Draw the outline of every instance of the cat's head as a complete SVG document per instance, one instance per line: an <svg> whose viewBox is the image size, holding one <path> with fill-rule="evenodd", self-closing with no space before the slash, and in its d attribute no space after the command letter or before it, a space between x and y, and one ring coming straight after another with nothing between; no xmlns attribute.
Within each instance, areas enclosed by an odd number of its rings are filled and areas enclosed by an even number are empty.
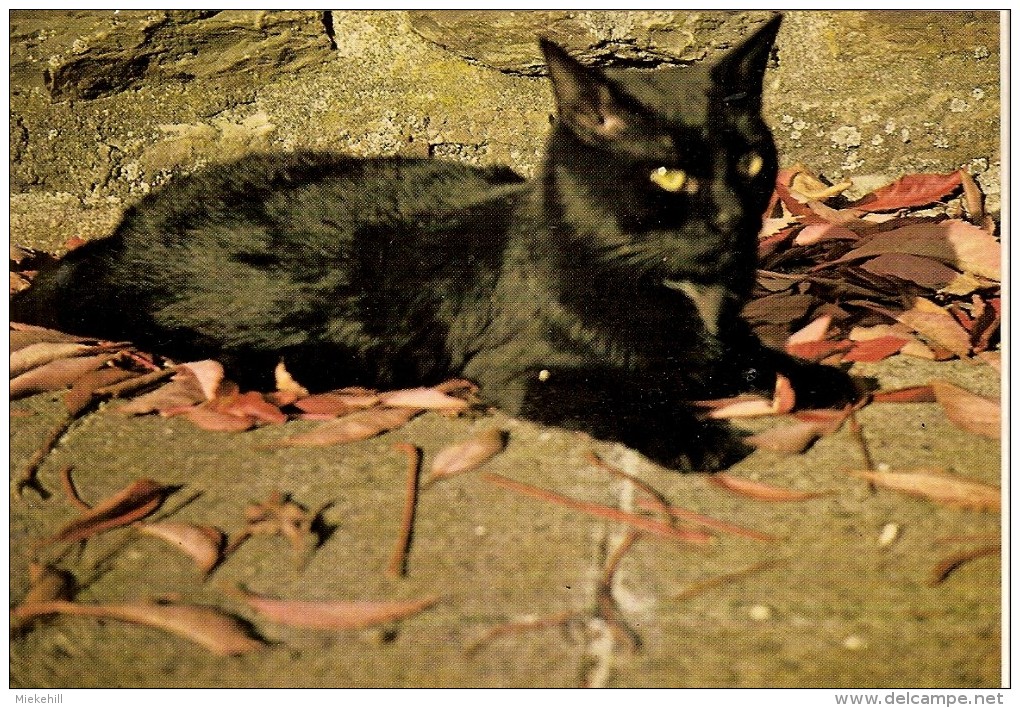
<svg viewBox="0 0 1020 708"><path fill-rule="evenodd" d="M600 70L583 66L553 42L542 41L557 104L558 117L549 156L564 216L585 237L605 240L592 245L636 267L648 268L655 277L711 282L733 268L753 271L757 232L775 180L778 162L771 134L761 116L762 87L766 66L782 17L775 16L711 67L674 67L650 71Z"/></svg>

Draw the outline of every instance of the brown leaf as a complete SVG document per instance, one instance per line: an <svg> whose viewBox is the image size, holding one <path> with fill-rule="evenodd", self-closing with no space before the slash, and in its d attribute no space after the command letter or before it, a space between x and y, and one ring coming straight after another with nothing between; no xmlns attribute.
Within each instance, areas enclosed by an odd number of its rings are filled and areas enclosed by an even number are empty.
<svg viewBox="0 0 1020 708"><path fill-rule="evenodd" d="M936 400L942 407L947 416L956 426L973 433L995 439L1001 439L1001 405L1000 401L980 396L946 381L934 380L931 384Z"/></svg>
<svg viewBox="0 0 1020 708"><path fill-rule="evenodd" d="M238 620L216 608L206 606L177 604L159 604L145 601L110 605L93 605L56 600L54 601L24 604L14 610L11 615L23 618L60 614L110 619L147 626L171 633L196 643L217 655L236 655L261 650L266 645L250 636Z"/></svg>
<svg viewBox="0 0 1020 708"><path fill-rule="evenodd" d="M253 391L234 395L222 396L210 402L209 407L221 413L242 417L249 417L255 420L271 424L281 424L287 421L287 416L276 406L266 400L263 395L257 392Z"/></svg>
<svg viewBox="0 0 1020 708"><path fill-rule="evenodd" d="M891 253L898 253L931 258L965 272L997 281L1001 281L1001 244L984 230L965 221L954 219L948 219L940 222L924 222L912 224L878 234L859 247L850 251L826 266Z"/></svg>
<svg viewBox="0 0 1020 708"><path fill-rule="evenodd" d="M486 481L531 497L554 503L586 513L626 524L638 530L667 539L698 543L707 543L713 540L711 536L695 530L678 528L665 523L626 512L616 508L571 498L549 490L519 482L494 473L484 473L481 478Z"/></svg>
<svg viewBox="0 0 1020 708"><path fill-rule="evenodd" d="M930 342L937 345L962 358L967 358L971 352L970 335L945 309L924 298L917 298L910 309L899 311L880 310L881 311L913 329Z"/></svg>
<svg viewBox="0 0 1020 708"><path fill-rule="evenodd" d="M404 425L421 411L409 408L380 408L361 411L321 425L307 432L284 438L276 442L275 446L321 446L347 443L367 439Z"/></svg>
<svg viewBox="0 0 1020 708"><path fill-rule="evenodd" d="M219 563L225 543L225 534L215 527L181 522L160 521L147 523L136 523L134 527L143 533L166 541L191 557L203 574L207 574Z"/></svg>
<svg viewBox="0 0 1020 708"><path fill-rule="evenodd" d="M396 408L406 408L432 410L459 411L468 409L468 403L462 399L444 393L434 388L414 388L380 393L379 397L383 405Z"/></svg>
<svg viewBox="0 0 1020 708"><path fill-rule="evenodd" d="M914 283L926 289L937 290L945 287L962 275L957 271L944 265L939 261L928 257L918 256L906 253L885 253L862 263L858 266L869 272L882 276L890 276Z"/></svg>
<svg viewBox="0 0 1020 708"><path fill-rule="evenodd" d="M31 370L15 378L10 381L10 399L14 400L39 393L67 388L79 378L90 372L98 369L115 357L117 353L104 353L96 355L57 360Z"/></svg>
<svg viewBox="0 0 1020 708"><path fill-rule="evenodd" d="M956 190L961 185L961 172L957 171L949 174L918 174L908 175L863 197L849 206L869 211L886 211L912 207L920 207L934 203Z"/></svg>
<svg viewBox="0 0 1020 708"><path fill-rule="evenodd" d="M850 350L853 346L848 340L840 340L836 341L818 341L787 344L784 349L791 355L811 361L822 361L834 355L843 353Z"/></svg>
<svg viewBox="0 0 1020 708"><path fill-rule="evenodd" d="M359 394L336 392L327 392L304 397L295 401L294 406L305 413L319 415L325 415L337 417L347 415L355 411L376 406L381 402L378 395L372 392Z"/></svg>
<svg viewBox="0 0 1020 708"><path fill-rule="evenodd" d="M255 424L253 419L249 416L224 413L204 405L197 405L184 408L163 410L162 413L167 416L175 416L180 415L202 429L215 432L241 432L251 429Z"/></svg>
<svg viewBox="0 0 1020 708"><path fill-rule="evenodd" d="M872 401L876 403L933 403L936 401L933 388L929 385L921 385L901 388L897 389L874 392L871 396Z"/></svg>
<svg viewBox="0 0 1020 708"><path fill-rule="evenodd" d="M804 501L832 494L828 491L805 491L781 488L724 473L717 473L708 477L709 483L742 496L762 501L777 502Z"/></svg>
<svg viewBox="0 0 1020 708"><path fill-rule="evenodd" d="M101 532L133 523L156 511L173 490L150 479L137 479L119 492L96 505L92 509L65 525L53 535L37 542L41 545L59 542L72 542L87 539Z"/></svg>
<svg viewBox="0 0 1020 708"><path fill-rule="evenodd" d="M205 396L197 379L191 371L186 369L178 372L170 382L155 390L137 397L117 409L122 413L139 415L166 410L175 410L198 404L206 400Z"/></svg>
<svg viewBox="0 0 1020 708"><path fill-rule="evenodd" d="M906 337L892 335L854 343L851 349L843 356L843 361L876 362L898 353L910 340Z"/></svg>
<svg viewBox="0 0 1020 708"><path fill-rule="evenodd" d="M470 439L444 448L435 455L431 467L429 481L452 476L475 469L483 464L502 451L507 444L508 434L504 431L496 429L491 429L477 435Z"/></svg>
<svg viewBox="0 0 1020 708"><path fill-rule="evenodd" d="M439 598L434 596L408 601L301 601L276 599L238 589L228 589L229 594L241 600L261 616L274 623L297 627L335 631L364 629L371 626L393 622L421 612L438 603Z"/></svg>
<svg viewBox="0 0 1020 708"><path fill-rule="evenodd" d="M9 372L11 379L30 370L56 360L65 359L98 352L102 349L90 345L73 342L38 342L27 346L10 354Z"/></svg>
<svg viewBox="0 0 1020 708"><path fill-rule="evenodd" d="M14 352L31 344L41 342L94 342L95 340L62 332L44 327L14 322L9 322L10 351Z"/></svg>
<svg viewBox="0 0 1020 708"><path fill-rule="evenodd" d="M852 470L848 473L888 489L926 498L932 501L962 508L981 510L999 510L1001 506L1001 490L993 486L948 473L940 469L916 469L897 472L882 472L867 470Z"/></svg>
<svg viewBox="0 0 1020 708"><path fill-rule="evenodd" d="M945 581L951 573L964 564L973 560L990 555L999 555L1001 551L1001 544L991 544L949 556L938 563L933 569L927 585L933 587Z"/></svg>
<svg viewBox="0 0 1020 708"><path fill-rule="evenodd" d="M64 396L64 402L70 416L76 416L88 407L93 400L97 389L138 376L134 373L115 367L109 367L90 372L77 379Z"/></svg>
<svg viewBox="0 0 1020 708"><path fill-rule="evenodd" d="M790 425L779 426L746 438L745 442L759 449L764 449L789 454L800 454L807 450L810 446L824 434L824 428L821 424L801 421Z"/></svg>

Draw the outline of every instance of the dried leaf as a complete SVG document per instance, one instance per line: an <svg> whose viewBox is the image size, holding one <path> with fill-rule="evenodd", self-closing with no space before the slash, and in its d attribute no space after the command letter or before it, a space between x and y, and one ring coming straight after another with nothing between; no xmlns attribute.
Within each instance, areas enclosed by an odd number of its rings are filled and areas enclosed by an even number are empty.
<svg viewBox="0 0 1020 708"><path fill-rule="evenodd" d="M933 388L929 385L921 385L883 391L878 391L871 394L872 401L876 403L933 403L936 401Z"/></svg>
<svg viewBox="0 0 1020 708"><path fill-rule="evenodd" d="M928 585L933 587L945 581L951 573L964 564L973 560L990 555L999 555L1001 551L1001 544L992 544L975 549L951 555L938 563L932 570Z"/></svg>
<svg viewBox="0 0 1020 708"><path fill-rule="evenodd" d="M181 604L160 604L149 602L139 602L111 605L93 605L54 600L54 601L24 604L14 610L11 615L23 618L60 614L110 619L147 626L171 633L196 643L218 655L236 655L261 650L266 645L250 636L241 623L235 618L213 607Z"/></svg>
<svg viewBox="0 0 1020 708"><path fill-rule="evenodd" d="M984 204L984 197L980 188L975 179L965 169L959 172L961 179L961 183L963 187L963 203L969 222L980 225L983 221L985 217Z"/></svg>
<svg viewBox="0 0 1020 708"><path fill-rule="evenodd" d="M904 253L885 253L862 263L858 266L869 272L882 276L890 276L913 283L930 290L936 290L947 286L961 276L957 271L944 265L939 261L931 258Z"/></svg>
<svg viewBox="0 0 1020 708"><path fill-rule="evenodd" d="M821 341L787 344L785 350L791 355L811 361L821 361L833 356L849 351L853 346L848 340L839 340L837 341Z"/></svg>
<svg viewBox="0 0 1020 708"><path fill-rule="evenodd" d="M910 340L906 337L890 335L856 343L843 357L843 361L876 362L898 353Z"/></svg>
<svg viewBox="0 0 1020 708"><path fill-rule="evenodd" d="M1001 439L1001 405L1000 401L980 396L946 381L934 380L931 384L936 400L942 407L947 416L956 426L973 433L995 439Z"/></svg>
<svg viewBox="0 0 1020 708"><path fill-rule="evenodd" d="M997 351L984 351L979 354L978 357L987 364L996 370L996 371L1001 373L1001 354Z"/></svg>
<svg viewBox="0 0 1020 708"><path fill-rule="evenodd" d="M224 367L218 362L211 359L181 364L179 368L189 371L195 376L206 400L211 400L217 397L221 391L221 387L224 382Z"/></svg>
<svg viewBox="0 0 1020 708"><path fill-rule="evenodd" d="M326 415L336 417L343 416L358 410L374 407L380 403L380 397L373 392L355 393L346 393L339 391L334 391L304 397L294 402L294 406L306 413L318 415Z"/></svg>
<svg viewBox="0 0 1020 708"><path fill-rule="evenodd" d="M853 187L852 181L845 181L835 185L828 184L806 171L799 171L793 178L790 184L791 190L801 196L807 201L817 200L822 201L839 195Z"/></svg>
<svg viewBox="0 0 1020 708"><path fill-rule="evenodd" d="M730 419L780 415L784 415L792 411L795 405L795 393L788 378L781 374L777 374L775 392L772 400L768 401L764 399L738 401L711 411L708 416L715 419Z"/></svg>
<svg viewBox="0 0 1020 708"><path fill-rule="evenodd" d="M280 361L274 369L274 377L277 392L288 393L293 393L300 397L308 395L308 390L296 381L288 371L285 366L284 362Z"/></svg>
<svg viewBox="0 0 1020 708"><path fill-rule="evenodd" d="M813 499L831 494L829 491L805 491L781 488L724 473L717 473L708 477L708 481L713 485L746 497L762 501L776 502L801 501Z"/></svg>
<svg viewBox="0 0 1020 708"><path fill-rule="evenodd" d="M10 357L9 371L10 379L35 368L60 359L65 359L98 352L103 349L93 346L75 342L38 342L27 346L12 353Z"/></svg>
<svg viewBox="0 0 1020 708"><path fill-rule="evenodd" d="M475 469L504 450L507 443L508 433L497 429L491 429L477 435L470 439L444 448L435 455L431 467L429 481L452 476Z"/></svg>
<svg viewBox="0 0 1020 708"><path fill-rule="evenodd" d="M312 430L279 440L274 445L279 446L321 446L347 443L367 439L402 426L419 413L421 409L401 408L379 408L361 411L321 425Z"/></svg>
<svg viewBox="0 0 1020 708"><path fill-rule="evenodd" d="M405 504L402 517L401 533L387 569L388 574L392 577L402 577L406 575L407 569L407 559L413 534L414 520L416 513L422 455L421 449L407 443L397 443L393 447L407 456L408 462L405 489L406 489Z"/></svg>
<svg viewBox="0 0 1020 708"><path fill-rule="evenodd" d="M898 472L881 472L869 470L856 470L848 473L873 483L892 490L926 498L932 501L962 508L981 510L1001 510L1001 490L993 486L948 473L940 469L915 469Z"/></svg>
<svg viewBox="0 0 1020 708"><path fill-rule="evenodd" d="M14 322L9 322L10 351L13 352L35 343L42 342L93 342L96 340L74 335L43 327Z"/></svg>
<svg viewBox="0 0 1020 708"><path fill-rule="evenodd" d="M922 207L936 202L955 191L961 185L961 172L957 171L949 174L915 174L905 176L893 183L874 191L850 205L854 208L870 211L886 211L914 207Z"/></svg>
<svg viewBox="0 0 1020 708"><path fill-rule="evenodd" d="M242 416L223 413L204 405L181 408L161 411L162 414L169 417L178 415L187 419L201 429L216 432L240 432L248 430L255 426L254 420L247 416Z"/></svg>
<svg viewBox="0 0 1020 708"><path fill-rule="evenodd" d="M808 224L794 237L793 244L800 246L807 246L816 244L823 241L832 240L856 240L860 238L858 234L843 226L826 222Z"/></svg>
<svg viewBox="0 0 1020 708"><path fill-rule="evenodd" d="M100 388L135 377L134 373L119 368L114 367L100 369L88 373L77 379L64 396L64 402L70 416L76 416L88 407L95 398L95 391Z"/></svg>
<svg viewBox="0 0 1020 708"><path fill-rule="evenodd" d="M832 323L832 317L829 315L823 315L789 336L787 340L787 345L823 341Z"/></svg>
<svg viewBox="0 0 1020 708"><path fill-rule="evenodd" d="M932 343L942 347L962 358L967 358L971 351L970 336L947 310L924 298L917 298L910 309L899 311L882 310L885 314L910 327Z"/></svg>
<svg viewBox="0 0 1020 708"><path fill-rule="evenodd" d="M173 380L155 390L137 397L117 409L122 413L140 415L160 411L181 409L198 404L206 400L198 380L190 370L183 370L174 375Z"/></svg>
<svg viewBox="0 0 1020 708"><path fill-rule="evenodd" d="M191 557L203 574L207 574L219 563L225 543L225 534L215 527L181 522L160 521L156 522L135 524L135 528L141 532L166 541Z"/></svg>
<svg viewBox="0 0 1020 708"><path fill-rule="evenodd" d="M997 281L1001 281L1001 244L984 230L965 221L954 219L949 219L939 222L925 222L912 224L878 234L859 247L848 252L828 265L849 262L883 254L898 253L931 258L962 271Z"/></svg>
<svg viewBox="0 0 1020 708"><path fill-rule="evenodd" d="M41 545L59 542L72 542L87 539L101 532L133 523L156 511L173 490L153 480L144 478L136 480L126 487L67 524L51 536L36 542Z"/></svg>
<svg viewBox="0 0 1020 708"><path fill-rule="evenodd" d="M698 543L707 543L713 540L711 536L694 530L677 528L662 522L622 511L616 508L571 498L549 490L515 481L494 473L484 473L481 478L486 481L531 497L550 502L597 516L626 524L638 530L667 539Z"/></svg>
<svg viewBox="0 0 1020 708"><path fill-rule="evenodd" d="M383 405L398 408L406 408L432 410L459 411L468 409L468 403L462 399L449 395L434 388L414 388L380 393L379 397Z"/></svg>
<svg viewBox="0 0 1020 708"><path fill-rule="evenodd" d="M210 402L209 407L216 411L234 416L244 417L271 424L281 424L287 421L287 416L276 406L266 400L262 394L253 391L234 395L222 396Z"/></svg>
<svg viewBox="0 0 1020 708"><path fill-rule="evenodd" d="M79 378L90 372L100 368L115 357L117 353L104 353L93 356L76 357L69 359L60 359L33 369L15 378L10 381L10 399L14 400L42 392L59 390L69 387Z"/></svg>
<svg viewBox="0 0 1020 708"><path fill-rule="evenodd" d="M335 631L364 629L371 626L393 622L421 612L437 604L440 599L436 596L407 601L301 601L276 599L238 589L228 589L229 594L241 600L261 616L274 623L297 627Z"/></svg>
<svg viewBox="0 0 1020 708"><path fill-rule="evenodd" d="M779 426L755 435L745 438L745 442L759 449L764 449L789 454L800 454L807 450L814 442L824 435L825 431L821 424L801 421L790 425Z"/></svg>

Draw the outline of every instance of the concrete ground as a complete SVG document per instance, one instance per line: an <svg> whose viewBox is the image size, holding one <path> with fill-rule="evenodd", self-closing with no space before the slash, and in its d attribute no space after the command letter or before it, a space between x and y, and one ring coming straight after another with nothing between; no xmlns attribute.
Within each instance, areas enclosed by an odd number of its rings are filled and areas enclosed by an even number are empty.
<svg viewBox="0 0 1020 708"><path fill-rule="evenodd" d="M85 584L75 599L94 603L166 596L215 605L248 620L272 645L257 653L225 659L156 629L69 616L40 624L10 644L11 687L323 686L577 686L583 682L622 687L992 687L1002 685L1000 560L989 556L964 565L936 587L927 582L937 561L982 542L943 541L944 537L998 534L1001 518L995 513L960 510L870 487L845 471L863 466L860 448L846 428L821 440L805 455L789 457L758 451L730 472L787 488L833 492L806 502L765 502L739 497L709 484L705 476L670 473L621 448L588 441L569 433L496 416L467 420L425 414L398 431L368 441L327 448L264 449L262 445L313 424L300 421L238 434L203 432L182 419L120 416L112 403L77 422L44 464L39 479L54 495L44 502L31 491L10 505L10 596L12 605L26 594L30 544L78 513L60 491L59 470L70 464L83 498L98 501L141 476L181 486L164 511L194 496L173 518L238 530L244 506L279 489L311 509L330 502L322 518L332 531L304 569L296 570L284 538L254 537L203 583L190 560L163 542L118 529L66 550L58 563ZM779 537L772 543L721 534L711 546L682 545L645 536L623 557L612 592L622 618L641 641L637 652L611 640L596 611L596 589L608 549L623 536L619 525L505 490L481 479L481 471L494 472L581 499L619 506L629 500L623 483L584 461L589 449L634 472L674 504ZM1000 482L1000 443L959 430L935 404L885 404L869 406L858 415L873 458L896 469L937 466L994 484ZM339 633L281 627L258 618L219 588L239 583L254 591L290 599L406 599L439 594L436 607L386 628ZM384 572L399 532L406 460L391 447L397 441L423 447L426 466L439 448L495 425L510 431L509 446L482 469L435 484L421 493L406 579L392 580ZM897 358L854 368L889 388L946 379L979 393L998 394L999 375L988 365ZM63 412L57 395L40 395L11 405L10 456L12 481ZM496 625L570 611L581 614L565 626L506 634L468 652L469 646ZM749 574L700 585L765 561L773 562ZM888 523L900 529L891 546L878 543ZM55 546L42 555L51 561L63 550Z"/></svg>

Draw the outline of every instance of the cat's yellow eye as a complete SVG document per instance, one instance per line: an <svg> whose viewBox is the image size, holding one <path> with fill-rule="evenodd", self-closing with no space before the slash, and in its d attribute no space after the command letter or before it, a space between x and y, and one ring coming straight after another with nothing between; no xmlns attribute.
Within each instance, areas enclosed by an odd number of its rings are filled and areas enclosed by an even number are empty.
<svg viewBox="0 0 1020 708"><path fill-rule="evenodd" d="M684 186L687 180L687 175L683 170L668 168L663 166L657 168L650 173L649 179L660 188L666 191L674 193L680 191Z"/></svg>
<svg viewBox="0 0 1020 708"><path fill-rule="evenodd" d="M749 178L755 177L760 173L764 166L764 160L762 156L756 153L748 153L742 157L738 165L738 168L741 174Z"/></svg>

